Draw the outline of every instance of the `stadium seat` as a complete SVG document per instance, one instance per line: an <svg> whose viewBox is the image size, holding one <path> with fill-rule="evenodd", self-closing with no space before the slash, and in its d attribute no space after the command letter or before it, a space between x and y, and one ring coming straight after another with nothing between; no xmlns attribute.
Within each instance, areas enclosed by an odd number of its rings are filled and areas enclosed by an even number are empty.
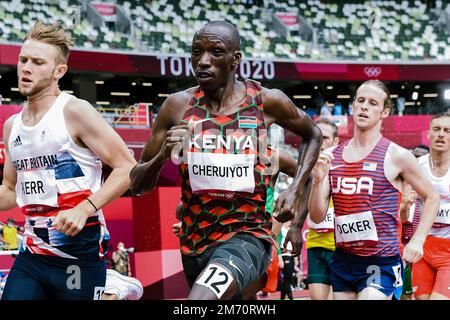
<svg viewBox="0 0 450 320"><path fill-rule="evenodd" d="M133 23L132 35L119 33L104 26L96 28L81 14L82 20L79 25L70 29L75 39L76 46L94 47L127 50L139 50L147 52L188 53L194 32L206 22L212 20L227 20L235 24L241 32L243 56L258 58L320 59L391 60L399 59L410 60L435 59L449 59L449 51L450 39L438 25L433 23L439 19L439 11L419 1L405 0L400 2L376 0L370 3L349 2L341 4L323 2L319 0L310 0L306 2L294 0L266 0L263 7L253 6L244 6L245 1L236 0L231 6L227 1L185 0L180 2L171 0L144 2L136 0L117 0L116 4L122 7ZM46 3L42 0L0 0L0 40L4 42L20 42L35 19L39 19L46 23L58 20L69 26L71 22L66 12L71 6L80 7L79 2L74 0L64 0L58 3ZM298 35L285 37L276 33L271 26L271 17L274 12L298 12L315 31L315 43L302 40ZM439 8L443 5L436 3L436 7Z"/></svg>

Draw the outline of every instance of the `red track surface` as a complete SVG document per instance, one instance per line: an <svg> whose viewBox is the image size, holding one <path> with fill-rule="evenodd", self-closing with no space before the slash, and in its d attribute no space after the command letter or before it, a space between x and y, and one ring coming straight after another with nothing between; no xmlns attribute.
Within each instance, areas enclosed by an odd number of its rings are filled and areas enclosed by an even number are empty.
<svg viewBox="0 0 450 320"><path fill-rule="evenodd" d="M309 290L292 290L294 300L310 300L310 297ZM263 296L259 296L259 294L257 300L280 300L280 291L275 291L277 292L271 293L265 297ZM286 300L289 300L287 299L289 298L285 297Z"/></svg>

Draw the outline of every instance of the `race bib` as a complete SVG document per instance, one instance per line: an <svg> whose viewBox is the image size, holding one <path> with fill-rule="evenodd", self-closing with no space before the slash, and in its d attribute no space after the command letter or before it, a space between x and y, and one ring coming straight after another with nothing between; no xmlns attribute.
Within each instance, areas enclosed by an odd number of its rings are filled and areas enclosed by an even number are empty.
<svg viewBox="0 0 450 320"><path fill-rule="evenodd" d="M414 218L414 214L416 207L416 203L414 202L410 207L409 209L407 222L412 223Z"/></svg>
<svg viewBox="0 0 450 320"><path fill-rule="evenodd" d="M58 207L57 187L56 184L55 174L54 170L35 170L33 171L25 171L17 173L17 182L16 186L17 202L19 207L30 205L40 205L52 207Z"/></svg>
<svg viewBox="0 0 450 320"><path fill-rule="evenodd" d="M94 293L93 300L102 300L102 296L104 292L104 287L101 287L97 286L95 287L94 288Z"/></svg>
<svg viewBox="0 0 450 320"><path fill-rule="evenodd" d="M334 208L328 208L326 215L324 219L321 223L317 224L312 221L309 215L308 216L308 227L314 230L318 233L324 233L333 232L334 230Z"/></svg>
<svg viewBox="0 0 450 320"><path fill-rule="evenodd" d="M205 270L200 278L195 283L205 286L213 291L219 300L226 291L230 285L233 280L233 277L230 271L223 267L217 264L210 263Z"/></svg>
<svg viewBox="0 0 450 320"><path fill-rule="evenodd" d="M212 190L230 192L244 192L253 193L255 188L254 167L255 154L227 154L192 152L188 152L187 155L190 184L193 192L207 193Z"/></svg>
<svg viewBox="0 0 450 320"><path fill-rule="evenodd" d="M366 212L335 217L336 226L335 231L336 243L339 243L345 246L374 246L378 240L378 235L371 211L366 211Z"/></svg>
<svg viewBox="0 0 450 320"><path fill-rule="evenodd" d="M401 273L402 269L401 265L395 265L397 266L393 266L392 269L394 273L396 278L394 283L393 285L395 288L403 286L402 271Z"/></svg>
<svg viewBox="0 0 450 320"><path fill-rule="evenodd" d="M441 202L437 215L434 222L433 227L446 227L450 225L450 202Z"/></svg>

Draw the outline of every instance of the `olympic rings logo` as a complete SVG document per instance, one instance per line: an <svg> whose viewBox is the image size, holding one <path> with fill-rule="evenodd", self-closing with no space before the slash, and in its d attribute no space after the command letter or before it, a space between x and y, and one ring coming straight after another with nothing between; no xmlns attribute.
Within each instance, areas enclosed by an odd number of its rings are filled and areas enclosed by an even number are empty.
<svg viewBox="0 0 450 320"><path fill-rule="evenodd" d="M382 69L379 67L364 67L364 73L369 77L377 77L382 73Z"/></svg>
<svg viewBox="0 0 450 320"><path fill-rule="evenodd" d="M44 210L45 209L41 206L37 206L39 207L32 207L26 208L26 212L43 212Z"/></svg>

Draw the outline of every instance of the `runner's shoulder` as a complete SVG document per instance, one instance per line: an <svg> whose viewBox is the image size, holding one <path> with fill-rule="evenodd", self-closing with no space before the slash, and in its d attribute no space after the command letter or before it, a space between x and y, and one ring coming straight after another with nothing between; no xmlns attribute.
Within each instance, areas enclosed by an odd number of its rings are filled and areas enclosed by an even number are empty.
<svg viewBox="0 0 450 320"><path fill-rule="evenodd" d="M167 110L165 109L172 110L175 108L178 113L182 107L183 107L187 108L196 88L194 87L188 89L171 94L170 94L164 102L161 108L161 112Z"/></svg>
<svg viewBox="0 0 450 320"><path fill-rule="evenodd" d="M65 114L72 116L76 115L81 116L85 115L87 111L91 111L96 110L94 106L89 102L86 100L78 98L74 96L72 96L67 102L64 108Z"/></svg>
<svg viewBox="0 0 450 320"><path fill-rule="evenodd" d="M394 159L398 159L400 160L405 157L414 157L410 151L403 147L391 141L387 151L390 157Z"/></svg>
<svg viewBox="0 0 450 320"><path fill-rule="evenodd" d="M339 145L340 144L336 145L335 145L328 148L322 151L325 153L331 154Z"/></svg>
<svg viewBox="0 0 450 320"><path fill-rule="evenodd" d="M12 115L5 121L3 126L9 130L10 130L15 120L20 114L20 113L18 114L14 114Z"/></svg>
<svg viewBox="0 0 450 320"><path fill-rule="evenodd" d="M5 145L6 146L7 146L10 134L15 120L20 114L13 114L15 115L11 115L4 123L3 128L3 138Z"/></svg>
<svg viewBox="0 0 450 320"><path fill-rule="evenodd" d="M415 161L416 164L417 161L413 154L407 149L393 142L391 142L386 153L386 160L385 165L390 165L392 164L401 170L404 170L411 167Z"/></svg>
<svg viewBox="0 0 450 320"><path fill-rule="evenodd" d="M192 97L196 88L193 87L188 89L174 93L169 95L163 103L157 117L156 121L163 125L162 126L167 128L179 124L185 112L189 107L189 104Z"/></svg>
<svg viewBox="0 0 450 320"><path fill-rule="evenodd" d="M270 102L276 101L280 99L287 98L286 94L282 91L278 89L273 88L261 87L261 92L262 98L265 103Z"/></svg>

